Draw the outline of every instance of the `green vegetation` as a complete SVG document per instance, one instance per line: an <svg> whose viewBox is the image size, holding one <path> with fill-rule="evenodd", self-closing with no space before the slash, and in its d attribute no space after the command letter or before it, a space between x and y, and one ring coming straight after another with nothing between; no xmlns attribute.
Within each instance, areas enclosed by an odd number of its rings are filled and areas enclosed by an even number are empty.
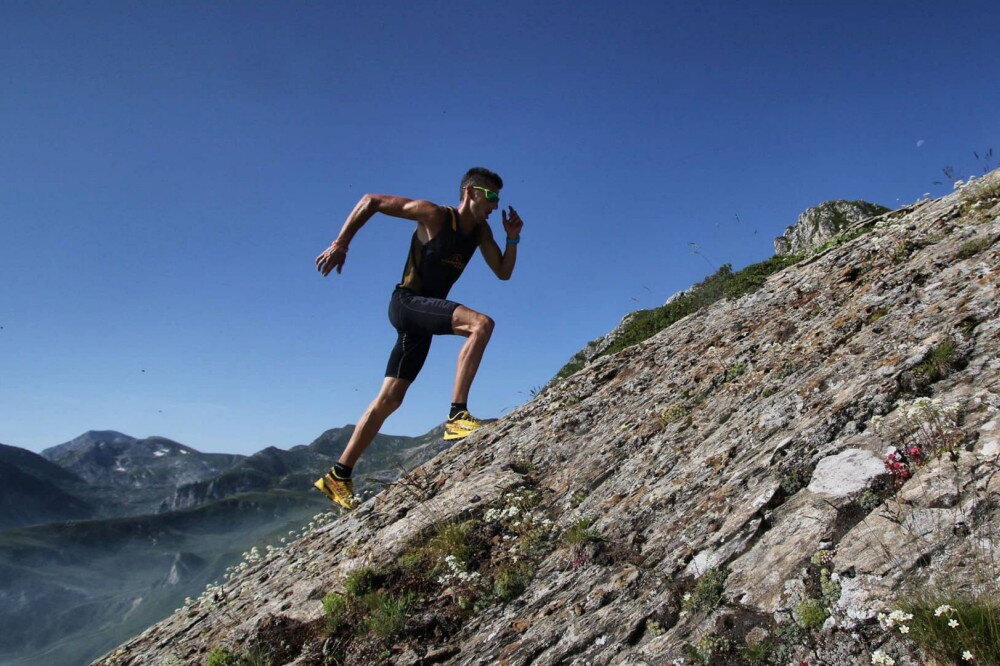
<svg viewBox="0 0 1000 666"><path fill-rule="evenodd" d="M377 589L380 579L384 577L380 572L373 568L369 567L363 567L352 571L348 574L345 580L345 589L348 595L360 597Z"/></svg>
<svg viewBox="0 0 1000 666"><path fill-rule="evenodd" d="M728 570L711 568L707 570L696 582L692 591L685 594L683 598L684 607L692 610L705 611L712 610L721 602L725 581L728 576Z"/></svg>
<svg viewBox="0 0 1000 666"><path fill-rule="evenodd" d="M768 638L763 639L755 642L749 642L745 645L740 647L738 651L741 657L749 663L754 665L768 663L769 658L774 648L774 642Z"/></svg>
<svg viewBox="0 0 1000 666"><path fill-rule="evenodd" d="M470 533L475 525L474 521L467 520L459 523L448 522L439 527L436 535L431 538L427 545L427 550L431 556L443 562L449 557L453 557L464 566L470 566L477 553L478 547L470 538Z"/></svg>
<svg viewBox="0 0 1000 666"><path fill-rule="evenodd" d="M493 593L497 600L502 603L506 603L520 596L530 583L534 575L533 568L523 563L510 563L497 570L494 576Z"/></svg>
<svg viewBox="0 0 1000 666"><path fill-rule="evenodd" d="M996 241L998 237L984 237L972 240L965 243L960 247L955 256L955 260L963 260L968 259L991 247Z"/></svg>
<svg viewBox="0 0 1000 666"><path fill-rule="evenodd" d="M248 652L238 653L234 653L225 648L221 647L215 649L210 653L205 662L205 666L271 666L272 660L264 653L258 650L252 650Z"/></svg>
<svg viewBox="0 0 1000 666"><path fill-rule="evenodd" d="M393 563L358 568L346 574L343 593L328 593L322 601L326 624L325 631L339 663L376 663L401 646L438 642L458 632L469 615L517 598L527 589L535 575L538 563L555 548L555 526L541 507L543 495L536 489L523 487L508 493L491 507L438 522L403 549ZM434 618L429 624L422 620L428 617Z"/></svg>
<svg viewBox="0 0 1000 666"><path fill-rule="evenodd" d="M776 471L772 472L772 476L779 482L779 486L786 496L793 495L808 484L811 479L812 474L812 470L801 463L795 464L790 463L782 466Z"/></svg>
<svg viewBox="0 0 1000 666"><path fill-rule="evenodd" d="M905 239L897 244L894 248L890 257L893 263L898 265L909 259L912 254L923 247L922 245L909 239Z"/></svg>
<svg viewBox="0 0 1000 666"><path fill-rule="evenodd" d="M929 351L921 363L915 369L916 372L924 376L932 383L937 381L947 376L951 370L954 358L955 344L952 340L946 340Z"/></svg>
<svg viewBox="0 0 1000 666"><path fill-rule="evenodd" d="M367 628L375 635L382 638L389 638L401 632L404 626L408 612L415 604L416 598L413 593L407 592L397 596L381 592L374 592L365 596L361 602L368 612L366 623Z"/></svg>
<svg viewBox="0 0 1000 666"><path fill-rule="evenodd" d="M742 375L746 372L746 363L739 363L726 369L725 378L726 382L732 381Z"/></svg>
<svg viewBox="0 0 1000 666"><path fill-rule="evenodd" d="M686 656L692 663L701 664L706 664L715 663L714 657L718 658L731 652L733 646L731 642L728 638L713 633L709 633L702 636L694 645L686 644L682 648Z"/></svg>
<svg viewBox="0 0 1000 666"><path fill-rule="evenodd" d="M977 183L968 185L963 192L964 198L960 208L960 216L969 217L975 222L983 222L989 219L988 213L1000 199L1000 183L982 184Z"/></svg>
<svg viewBox="0 0 1000 666"><path fill-rule="evenodd" d="M584 518L571 527L567 529L563 536L563 542L567 545L571 546L591 542L597 542L605 540L600 533L591 528L592 520Z"/></svg>
<svg viewBox="0 0 1000 666"><path fill-rule="evenodd" d="M979 594L964 594L904 599L901 604L902 611L913 616L905 622L909 629L905 635L927 653L946 663L970 663L1000 666L1000 601L994 594L984 592ZM967 652L972 655L972 659L966 659L962 656Z"/></svg>
<svg viewBox="0 0 1000 666"><path fill-rule="evenodd" d="M678 404L674 404L659 414L658 414L657 418L661 428L665 428L666 426L676 422L688 415L688 410L684 405Z"/></svg>
<svg viewBox="0 0 1000 666"><path fill-rule="evenodd" d="M348 609L347 596L334 593L330 593L323 598L322 603L327 622L327 628L331 633L335 633L347 625L348 619Z"/></svg>
<svg viewBox="0 0 1000 666"><path fill-rule="evenodd" d="M204 666L238 666L240 661L239 657L222 646L213 650L209 655Z"/></svg>
<svg viewBox="0 0 1000 666"><path fill-rule="evenodd" d="M887 308L883 307L875 310L869 315L867 322L868 324L872 324L878 321L887 315L889 311Z"/></svg>
<svg viewBox="0 0 1000 666"><path fill-rule="evenodd" d="M793 616L800 627L806 630L814 630L821 627L829 615L821 600L811 598L807 598L798 603L794 609Z"/></svg>

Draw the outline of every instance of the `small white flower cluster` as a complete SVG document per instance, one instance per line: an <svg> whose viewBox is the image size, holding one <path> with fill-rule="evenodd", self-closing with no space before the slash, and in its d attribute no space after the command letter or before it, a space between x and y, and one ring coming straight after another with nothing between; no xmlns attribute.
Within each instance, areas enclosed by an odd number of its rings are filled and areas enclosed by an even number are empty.
<svg viewBox="0 0 1000 666"><path fill-rule="evenodd" d="M494 508L489 510L485 513L484 518L487 522L499 522L516 517L520 513L520 508L516 505L512 504L503 509L499 508Z"/></svg>
<svg viewBox="0 0 1000 666"><path fill-rule="evenodd" d="M196 604L207 606L213 603L220 603L226 600L226 591L222 585L217 585L213 583L206 586L205 590L201 594L195 601L190 598L185 598L184 608L189 608Z"/></svg>
<svg viewBox="0 0 1000 666"><path fill-rule="evenodd" d="M873 430L879 434L885 434L885 417L880 415L876 415L870 419L869 424Z"/></svg>
<svg viewBox="0 0 1000 666"><path fill-rule="evenodd" d="M516 530L523 530L536 527L552 528L553 522L540 512L526 510L526 505L534 505L539 497L536 490L522 489L515 493L509 493L504 496L504 507L489 509L484 515L485 522L506 523L509 528Z"/></svg>
<svg viewBox="0 0 1000 666"><path fill-rule="evenodd" d="M871 663L873 664L885 666L893 666L896 661L882 650L875 650L871 656Z"/></svg>
<svg viewBox="0 0 1000 666"><path fill-rule="evenodd" d="M908 403L901 401L896 405L903 409L907 419L918 420L938 416L943 417L951 425L955 425L955 418L960 410L960 406L956 403L947 404L938 398L919 397Z"/></svg>
<svg viewBox="0 0 1000 666"><path fill-rule="evenodd" d="M478 581L481 576L478 572L467 572L465 566L455 555L450 555L445 558L445 562L449 568L449 572L436 579L439 584L446 585L454 583L473 583Z"/></svg>
<svg viewBox="0 0 1000 666"><path fill-rule="evenodd" d="M957 612L957 610L949 605L945 604L935 609L934 617L940 617L943 615L949 616L948 626L952 628L956 628L961 625L958 620L953 617Z"/></svg>
<svg viewBox="0 0 1000 666"><path fill-rule="evenodd" d="M909 627L906 623L913 619L913 615L899 610L893 610L887 615L884 613L878 613L877 618L881 626L887 629L898 628L900 633L905 634L909 632Z"/></svg>

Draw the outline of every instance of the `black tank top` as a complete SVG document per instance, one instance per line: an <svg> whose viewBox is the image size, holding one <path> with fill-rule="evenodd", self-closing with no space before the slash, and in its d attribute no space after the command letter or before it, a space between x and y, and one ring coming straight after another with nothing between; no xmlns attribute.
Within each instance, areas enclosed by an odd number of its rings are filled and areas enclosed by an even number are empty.
<svg viewBox="0 0 1000 666"><path fill-rule="evenodd" d="M459 226L455 208L449 207L450 223L446 225L427 243L420 242L416 230L413 235L401 282L397 284L397 288L404 288L422 296L434 298L446 298L452 286L462 273L478 245L479 231L478 225L469 236L464 235Z"/></svg>

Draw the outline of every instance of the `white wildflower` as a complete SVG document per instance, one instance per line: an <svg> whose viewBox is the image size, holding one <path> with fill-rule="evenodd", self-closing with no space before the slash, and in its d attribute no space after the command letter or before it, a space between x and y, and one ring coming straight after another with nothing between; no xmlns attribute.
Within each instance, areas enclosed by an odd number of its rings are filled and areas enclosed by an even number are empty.
<svg viewBox="0 0 1000 666"><path fill-rule="evenodd" d="M962 659L966 661L972 661L974 657L971 651L965 650L962 655Z"/></svg>
<svg viewBox="0 0 1000 666"><path fill-rule="evenodd" d="M960 623L959 624L958 620L953 619L948 622L949 627L953 628L957 628L958 627Z"/></svg>
<svg viewBox="0 0 1000 666"><path fill-rule="evenodd" d="M949 605L945 604L935 609L934 614L936 617L940 617L943 613L950 613L955 611L955 609Z"/></svg>
<svg viewBox="0 0 1000 666"><path fill-rule="evenodd" d="M886 666L893 666L895 663L894 659L881 650L876 650L871 657L871 663L874 664Z"/></svg>

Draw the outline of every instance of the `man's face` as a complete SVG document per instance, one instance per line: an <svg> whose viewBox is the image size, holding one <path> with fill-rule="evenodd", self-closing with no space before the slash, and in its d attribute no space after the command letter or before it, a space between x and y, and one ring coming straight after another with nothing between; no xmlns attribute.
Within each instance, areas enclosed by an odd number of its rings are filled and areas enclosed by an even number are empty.
<svg viewBox="0 0 1000 666"><path fill-rule="evenodd" d="M499 199L492 201L488 200L499 196L499 190L496 190L489 186L469 186L471 207L478 220L485 222L491 213L499 207Z"/></svg>

